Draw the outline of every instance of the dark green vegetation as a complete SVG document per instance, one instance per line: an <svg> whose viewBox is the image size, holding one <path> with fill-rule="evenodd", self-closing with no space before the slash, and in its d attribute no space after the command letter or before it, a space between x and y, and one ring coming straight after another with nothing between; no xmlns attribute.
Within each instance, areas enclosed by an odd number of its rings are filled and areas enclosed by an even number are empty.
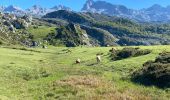
<svg viewBox="0 0 170 100"><path fill-rule="evenodd" d="M135 48L134 48L128 47L130 48L124 48L121 50L115 50L113 47L110 51L111 54L110 55L112 60L119 60L131 57L135 57L149 54L150 52L151 54L151 50L140 50L140 48L139 47Z"/></svg>
<svg viewBox="0 0 170 100"><path fill-rule="evenodd" d="M73 47L81 45L89 45L90 47L89 39L85 30L82 30L79 25L76 25L71 23L65 27L61 27L57 29L56 33L52 33L47 36L46 40L48 40L51 45L60 46L62 43L62 45L66 45L68 47Z"/></svg>
<svg viewBox="0 0 170 100"><path fill-rule="evenodd" d="M151 50L140 50L140 48L139 47L135 48L128 47L124 48L121 50L115 50L113 47L110 51L110 56L112 60L118 60L125 59L131 57L135 57L149 54L150 52L151 54Z"/></svg>
<svg viewBox="0 0 170 100"><path fill-rule="evenodd" d="M149 61L144 64L143 63L143 68L135 72L134 72L132 80L139 83L146 85L155 85L159 87L166 88L170 88L170 52L162 52L164 53L160 53L158 57L157 57L155 61Z"/></svg>
<svg viewBox="0 0 170 100"><path fill-rule="evenodd" d="M155 85L151 86L147 86L134 83L136 82L131 81L132 73L136 70L140 70L145 62L150 60L154 60L160 53L166 49L167 52L170 52L170 46L139 46L140 50L144 50L148 49L152 51L150 54L144 55L136 57L132 57L120 60L114 61L110 60L110 55L108 54L111 47L94 47L96 48L88 47L78 47L74 48L60 47L50 47L50 45L47 49L37 48L28 48L18 47L1 47L0 50L0 99L15 100L21 99L32 100L37 100L41 99L46 100L54 100L59 99L63 100L68 99L75 100L86 99L84 100L94 99L101 100L105 99L118 100L122 100L126 99L131 100L169 100L170 96L170 92L168 87L164 88L159 88ZM96 54L102 54L102 59L101 63L96 63ZM81 64L74 64L77 58L81 59ZM113 47L118 50L122 50L124 47ZM160 62L165 61L162 57L161 58Z"/></svg>

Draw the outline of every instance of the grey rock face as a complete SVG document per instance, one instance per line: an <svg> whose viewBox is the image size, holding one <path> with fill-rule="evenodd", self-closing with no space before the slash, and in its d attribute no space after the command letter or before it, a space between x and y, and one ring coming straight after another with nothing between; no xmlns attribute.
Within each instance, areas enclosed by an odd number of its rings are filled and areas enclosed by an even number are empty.
<svg viewBox="0 0 170 100"><path fill-rule="evenodd" d="M169 21L170 19L170 6L165 7L159 6L161 5L156 4L149 8L145 9L138 10L130 9L122 5L116 5L109 3L105 1L99 1L87 0L87 1L82 9L83 12L91 12L96 13L105 14L113 16L117 16L131 19L143 22L160 21Z"/></svg>

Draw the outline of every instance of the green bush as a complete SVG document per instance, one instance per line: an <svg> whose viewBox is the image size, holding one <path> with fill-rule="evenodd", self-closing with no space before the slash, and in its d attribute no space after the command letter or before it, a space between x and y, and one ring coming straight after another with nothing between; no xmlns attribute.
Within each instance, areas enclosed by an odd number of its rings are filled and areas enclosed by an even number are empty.
<svg viewBox="0 0 170 100"><path fill-rule="evenodd" d="M145 85L155 85L159 87L170 87L170 53L166 52L167 53L162 53L157 57L155 61L149 61L143 64L143 68L139 70L134 72L132 75L132 80L138 83L141 83Z"/></svg>
<svg viewBox="0 0 170 100"><path fill-rule="evenodd" d="M0 41L0 45L4 44L2 43L4 42Z"/></svg>
<svg viewBox="0 0 170 100"><path fill-rule="evenodd" d="M112 60L119 60L131 57L135 57L148 54L151 53L151 50L145 49L147 50L141 50L138 48L124 48L121 50L113 50L115 51L111 50L110 49Z"/></svg>

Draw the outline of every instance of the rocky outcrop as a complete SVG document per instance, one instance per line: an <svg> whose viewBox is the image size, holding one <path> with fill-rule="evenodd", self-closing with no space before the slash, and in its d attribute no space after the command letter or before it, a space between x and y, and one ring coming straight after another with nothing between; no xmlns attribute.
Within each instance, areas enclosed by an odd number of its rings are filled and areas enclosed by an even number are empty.
<svg viewBox="0 0 170 100"><path fill-rule="evenodd" d="M13 14L4 13L0 13L0 34L1 34L0 36L1 42L5 43L16 44L14 43L19 44L21 44L25 42L23 41L28 41L27 38L24 37L29 37L30 34L25 34L25 32L19 31L16 29L24 29L28 27L30 24L31 26L32 20L29 16L18 17ZM26 39L23 39L24 38Z"/></svg>
<svg viewBox="0 0 170 100"><path fill-rule="evenodd" d="M85 30L81 29L81 27L77 24L70 23L70 24L67 25L67 26L59 28L55 34L49 34L47 38L47 39L51 44L55 44L57 45L61 44L65 45L69 47L79 46L82 45L91 46L89 37ZM58 40L57 42L53 42L57 40Z"/></svg>

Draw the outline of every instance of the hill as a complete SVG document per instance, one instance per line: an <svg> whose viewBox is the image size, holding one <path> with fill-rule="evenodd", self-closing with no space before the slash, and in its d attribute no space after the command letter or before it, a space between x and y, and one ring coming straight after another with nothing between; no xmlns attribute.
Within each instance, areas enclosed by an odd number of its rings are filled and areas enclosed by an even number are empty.
<svg viewBox="0 0 170 100"><path fill-rule="evenodd" d="M19 45L30 44L30 42L31 42L29 38L30 36L30 34L25 31L26 28L30 26L32 19L31 17L27 16L18 17L12 14L2 13L0 13L0 35L1 33L0 38L0 44L3 45L1 44L8 45Z"/></svg>
<svg viewBox="0 0 170 100"><path fill-rule="evenodd" d="M70 11L63 10L59 10L51 13L49 13L41 18L36 18L26 15L22 16L18 16L11 14L7 14L1 13L0 17L1 23L1 31L0 29L1 34L2 41L1 39L1 44L16 44L30 46L42 46L43 44L47 45L64 46L72 47L71 46L114 46L119 45L123 46L126 45L130 46L137 45L165 45L170 44L170 36L169 32L170 28L170 24L147 23L138 23L127 19L116 17L109 16L101 14L87 13L81 13Z"/></svg>
<svg viewBox="0 0 170 100"><path fill-rule="evenodd" d="M105 41L106 40L110 40L109 38L114 36L115 40L116 41L112 41L112 46L113 44L120 45L154 45L165 44L169 44L170 40L170 36L168 32L169 26L169 24L152 24L138 23L130 20L117 17L114 17L100 14L88 13L80 13L69 11L60 10L55 12L49 13L42 18L43 20L54 24L59 23L55 21L61 20L60 21L60 24L63 25L70 23L78 24L82 29L86 31L90 38L91 35L95 36L94 35L94 34L100 38L104 37L95 31L92 31L92 29L101 30L103 30L102 33L107 34ZM108 44L104 43L99 44L102 46L106 46ZM110 42L106 42L111 44L111 40ZM62 23L63 21L64 19L64 23Z"/></svg>

